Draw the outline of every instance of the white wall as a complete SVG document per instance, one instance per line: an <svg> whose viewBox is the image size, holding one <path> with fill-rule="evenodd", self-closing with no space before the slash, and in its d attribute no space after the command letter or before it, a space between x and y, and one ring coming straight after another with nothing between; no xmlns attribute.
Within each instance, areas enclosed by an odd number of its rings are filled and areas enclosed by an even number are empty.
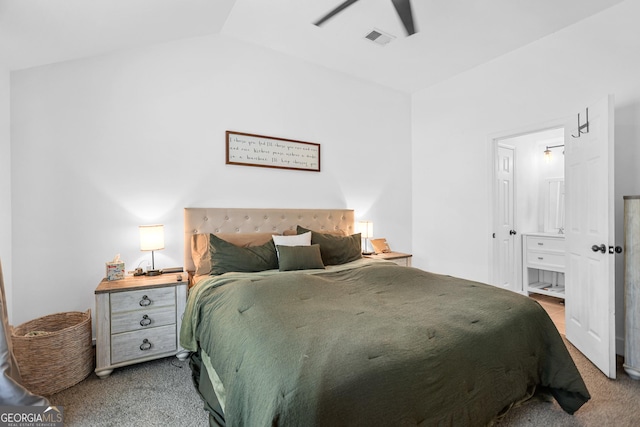
<svg viewBox="0 0 640 427"><path fill-rule="evenodd" d="M12 321L12 306L13 290L12 271L11 266L12 262L11 237L12 239L11 224L11 160L10 137L10 74L7 68L0 63L0 259L2 262L2 266L7 304L7 309L10 322Z"/></svg>
<svg viewBox="0 0 640 427"><path fill-rule="evenodd" d="M616 244L623 244L622 195L640 193L640 80L640 34L637 30L637 18L640 14L640 1L627 1L527 46L414 95L413 100L413 241L414 265L481 281L489 281L489 238L490 163L488 146L491 135L518 130L572 116L591 103L611 93L616 96L615 120ZM617 313L622 313L622 256L617 256ZM623 316L618 315L617 335L621 337Z"/></svg>
<svg viewBox="0 0 640 427"><path fill-rule="evenodd" d="M15 306L16 323L56 311L83 310L94 306L94 290L104 274L104 262L120 252L128 270L147 262L151 255L139 251L138 225L157 222L165 224L166 250L156 252L156 267L182 266L182 208L189 206L320 208L354 208L357 216L374 220L377 234L386 237L394 249L411 250L410 153L410 96L222 36L214 36L185 40L98 57L14 72L11 81L12 167ZM321 143L322 173L225 165L225 129Z"/></svg>

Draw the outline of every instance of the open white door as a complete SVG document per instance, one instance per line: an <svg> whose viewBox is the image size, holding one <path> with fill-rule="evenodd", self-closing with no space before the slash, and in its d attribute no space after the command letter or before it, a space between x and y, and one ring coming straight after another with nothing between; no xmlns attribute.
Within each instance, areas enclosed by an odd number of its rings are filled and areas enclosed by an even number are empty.
<svg viewBox="0 0 640 427"><path fill-rule="evenodd" d="M610 95L588 108L588 133L585 127L580 134L576 123L565 128L566 266L566 336L579 350L610 378L616 377L615 341L615 258L613 254L614 238L614 95ZM587 114L584 110L580 116L583 123L587 120ZM578 138L571 136L579 134Z"/></svg>

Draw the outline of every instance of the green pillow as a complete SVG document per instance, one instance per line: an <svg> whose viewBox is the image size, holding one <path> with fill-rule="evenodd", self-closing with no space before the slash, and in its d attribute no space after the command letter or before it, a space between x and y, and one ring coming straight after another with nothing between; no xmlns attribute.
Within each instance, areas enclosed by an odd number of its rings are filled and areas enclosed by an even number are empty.
<svg viewBox="0 0 640 427"><path fill-rule="evenodd" d="M256 272L278 268L278 260L274 244L272 240L260 246L239 247L231 243L219 238L213 234L209 234L209 252L211 264L210 275L217 275L229 272Z"/></svg>
<svg viewBox="0 0 640 427"><path fill-rule="evenodd" d="M322 260L325 265L337 265L344 264L362 258L361 239L361 234L359 233L348 236L339 236L331 234L320 233L297 226L297 234L300 234L311 231L312 235L311 244L320 244L320 249Z"/></svg>
<svg viewBox="0 0 640 427"><path fill-rule="evenodd" d="M279 271L285 271L311 269L324 269L325 267L321 257L320 246L317 244L309 246L284 246L278 245L277 250L279 254Z"/></svg>

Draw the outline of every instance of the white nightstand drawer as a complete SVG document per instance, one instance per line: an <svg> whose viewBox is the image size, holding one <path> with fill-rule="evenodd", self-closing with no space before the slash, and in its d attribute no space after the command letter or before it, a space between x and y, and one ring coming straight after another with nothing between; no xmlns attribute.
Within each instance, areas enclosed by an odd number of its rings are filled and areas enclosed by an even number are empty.
<svg viewBox="0 0 640 427"><path fill-rule="evenodd" d="M175 304L176 299L175 294L175 287L160 288L123 292L112 293L110 297L111 301L111 312L114 313L166 306Z"/></svg>
<svg viewBox="0 0 640 427"><path fill-rule="evenodd" d="M169 325L155 328L113 335L111 339L111 345L112 349L111 360L113 364L147 357L159 354L173 352L177 351L177 338L175 325Z"/></svg>
<svg viewBox="0 0 640 427"><path fill-rule="evenodd" d="M160 326L176 324L176 311L175 306L164 306L166 307L148 308L133 311L114 313L111 319L111 333L115 334L117 333L147 329Z"/></svg>
<svg viewBox="0 0 640 427"><path fill-rule="evenodd" d="M527 253L527 263L539 266L542 268L545 267L550 267L556 269L563 269L565 264L565 258L564 254L547 253L535 252L532 251Z"/></svg>
<svg viewBox="0 0 640 427"><path fill-rule="evenodd" d="M564 238L551 238L532 236L528 236L527 241L527 249L534 251L547 251L560 252L564 253L565 247L565 242Z"/></svg>

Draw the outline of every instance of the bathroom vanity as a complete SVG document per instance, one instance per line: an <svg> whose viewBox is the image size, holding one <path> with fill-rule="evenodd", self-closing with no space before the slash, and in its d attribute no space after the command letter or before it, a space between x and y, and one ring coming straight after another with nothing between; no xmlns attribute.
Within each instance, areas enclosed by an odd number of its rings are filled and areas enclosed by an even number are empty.
<svg viewBox="0 0 640 427"><path fill-rule="evenodd" d="M565 293L565 240L563 234L541 233L527 233L522 235L523 271L523 290L527 293L535 293L547 295L564 299Z"/></svg>

